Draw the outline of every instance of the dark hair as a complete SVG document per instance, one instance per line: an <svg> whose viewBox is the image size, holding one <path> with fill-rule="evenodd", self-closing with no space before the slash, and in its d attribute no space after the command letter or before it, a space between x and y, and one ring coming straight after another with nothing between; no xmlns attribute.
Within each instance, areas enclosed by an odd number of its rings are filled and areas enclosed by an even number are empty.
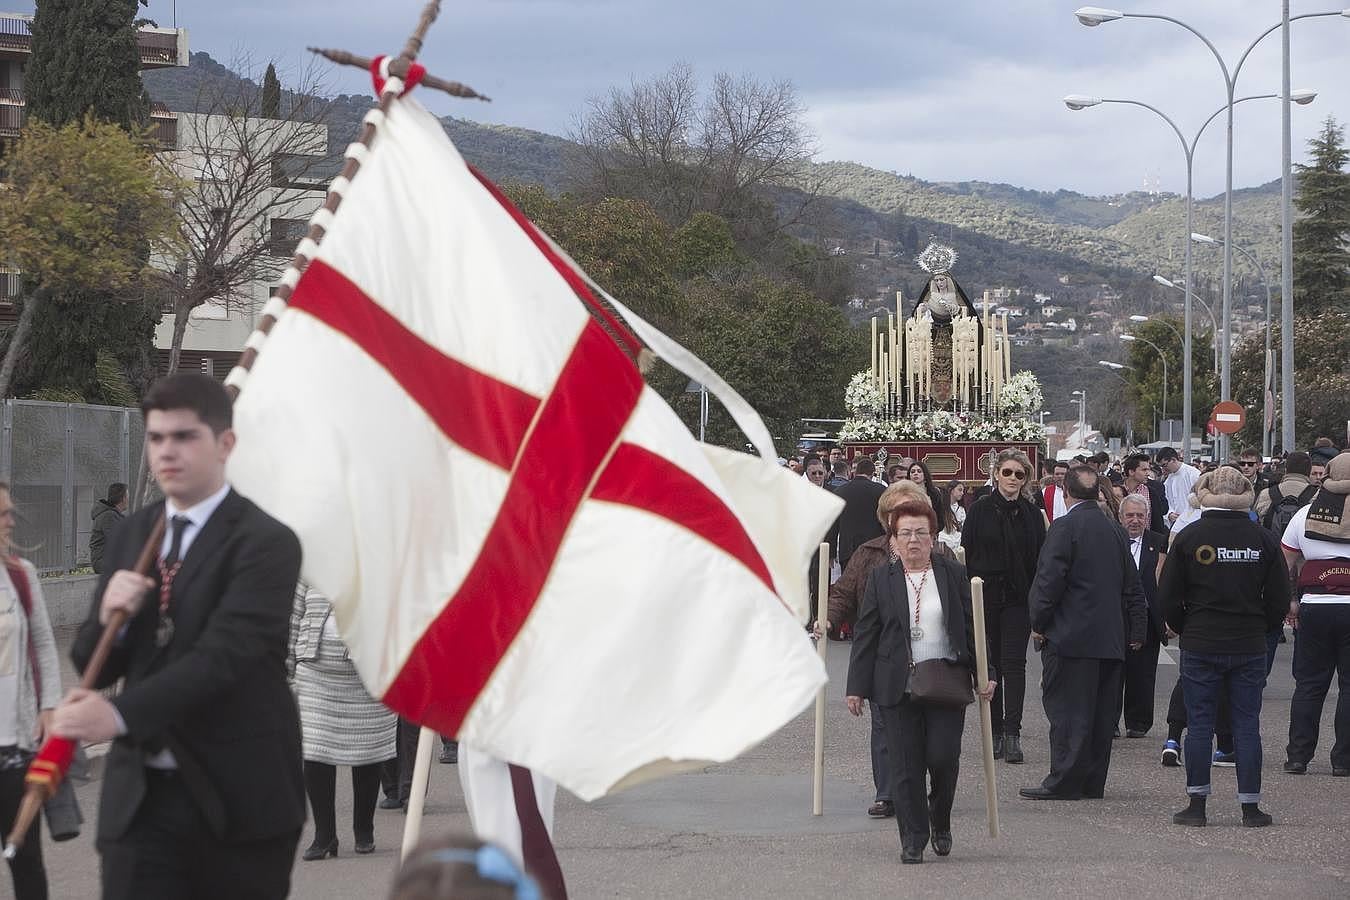
<svg viewBox="0 0 1350 900"><path fill-rule="evenodd" d="M1141 466L1149 466L1149 460L1147 456L1143 454L1136 454L1126 458L1123 464L1123 469L1126 474L1133 472Z"/></svg>
<svg viewBox="0 0 1350 900"><path fill-rule="evenodd" d="M1313 447L1318 449L1325 448L1334 448L1334 442L1328 437L1323 436L1317 438L1314 442Z"/></svg>
<svg viewBox="0 0 1350 900"><path fill-rule="evenodd" d="M514 884L484 877L475 863L466 859L444 858L474 855L484 848L496 849L468 835L423 841L404 862L395 878L389 900L441 900L448 897L457 900L513 900L517 892Z"/></svg>
<svg viewBox="0 0 1350 900"><path fill-rule="evenodd" d="M148 413L155 410L162 411L187 410L193 412L217 435L232 427L232 402L222 383L208 376L190 372L171 375L154 382L141 403L142 415L148 418Z"/></svg>
<svg viewBox="0 0 1350 900"><path fill-rule="evenodd" d="M916 466L920 468L924 476L924 480L923 484L926 490L931 491L934 487L932 476L926 464L921 461L916 460L907 466L905 472L906 477L909 477L910 471Z"/></svg>
<svg viewBox="0 0 1350 900"><path fill-rule="evenodd" d="M1165 447L1158 451L1155 458L1159 464L1165 463L1175 459L1179 459L1180 455L1175 448Z"/></svg>
<svg viewBox="0 0 1350 900"><path fill-rule="evenodd" d="M908 500L901 503L893 509L887 523L887 534L894 535L897 529L897 520L902 517L917 517L926 519L931 533L936 533L939 529L935 510L927 503L922 503L916 500Z"/></svg>
<svg viewBox="0 0 1350 900"><path fill-rule="evenodd" d="M127 493L127 485L123 483L111 483L107 490L106 503L111 506L115 506L122 502L125 498Z"/></svg>
<svg viewBox="0 0 1350 900"><path fill-rule="evenodd" d="M1285 466L1286 474L1294 474L1308 476L1311 474L1311 457L1306 453L1300 451L1296 451L1289 454L1285 461Z"/></svg>
<svg viewBox="0 0 1350 900"><path fill-rule="evenodd" d="M906 470L906 467L898 464L888 466L886 470L886 479L888 483L893 479L897 471ZM905 475L907 476L907 471L905 471Z"/></svg>
<svg viewBox="0 0 1350 900"><path fill-rule="evenodd" d="M1259 460L1262 459L1262 455L1259 449L1252 447L1244 447L1239 451L1238 458L1240 459L1244 457L1254 457Z"/></svg>
<svg viewBox="0 0 1350 900"><path fill-rule="evenodd" d="M1085 465L1078 465L1071 468L1065 479L1065 489L1069 496L1077 500L1096 500L1100 493L1098 483L1099 477L1095 470Z"/></svg>
<svg viewBox="0 0 1350 900"><path fill-rule="evenodd" d="M847 475L849 468L849 463L844 459L840 459L833 462L830 466L832 473L838 475Z"/></svg>
<svg viewBox="0 0 1350 900"><path fill-rule="evenodd" d="M1061 467L1066 469L1070 468L1070 462L1063 460L1055 460L1051 467L1052 471Z"/></svg>
<svg viewBox="0 0 1350 900"><path fill-rule="evenodd" d="M1110 457L1105 451L1100 451L1094 455L1089 460L1100 465L1107 465L1110 461Z"/></svg>
<svg viewBox="0 0 1350 900"><path fill-rule="evenodd" d="M853 470L856 475L871 476L875 473L875 464L871 458L864 455L856 459L853 466Z"/></svg>

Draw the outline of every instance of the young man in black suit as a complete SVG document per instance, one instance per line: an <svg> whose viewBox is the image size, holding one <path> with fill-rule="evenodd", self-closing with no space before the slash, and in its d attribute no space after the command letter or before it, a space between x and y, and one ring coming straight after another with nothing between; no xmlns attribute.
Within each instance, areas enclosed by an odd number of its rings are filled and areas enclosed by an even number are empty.
<svg viewBox="0 0 1350 900"><path fill-rule="evenodd" d="M854 461L852 479L834 492L845 501L845 507L828 534L827 541L833 547L837 546L837 556L842 570L846 566L854 551L865 542L880 536L884 533L877 517L877 505L885 486L873 480L875 465L871 458L863 456Z"/></svg>
<svg viewBox="0 0 1350 900"><path fill-rule="evenodd" d="M112 537L91 609L71 652L78 669L86 667L107 621L119 610L129 615L98 681L100 689L124 677L124 689L111 701L95 691L74 690L57 710L53 730L66 738L114 742L107 759L97 834L104 900L285 898L305 812L298 715L285 674L292 598L300 567L300 545L293 532L228 487L225 466L235 441L230 400L218 381L196 374L178 374L157 382L144 400L148 462L167 500L130 516ZM169 516L152 578L132 570L160 514Z"/></svg>
<svg viewBox="0 0 1350 900"><path fill-rule="evenodd" d="M1138 571L1142 589L1148 608L1146 636L1142 648L1126 652L1122 706L1127 739L1145 737L1151 728L1154 720L1156 674L1161 645L1167 644L1169 633L1164 621L1157 586L1157 580L1166 556L1167 536L1147 529L1150 513L1149 504L1139 494L1127 494L1120 504L1119 519L1127 534L1131 557Z"/></svg>
<svg viewBox="0 0 1350 900"><path fill-rule="evenodd" d="M1148 611L1124 531L1097 505L1099 475L1087 466L1075 466L1064 480L1070 509L1052 523L1042 547L1029 599L1033 636L1042 642L1043 704L1050 723L1051 770L1040 786L1020 789L1023 798L1042 800L1071 800L1102 797L1108 772L1113 732L1120 702L1122 673L1127 645L1137 651L1144 641Z"/></svg>

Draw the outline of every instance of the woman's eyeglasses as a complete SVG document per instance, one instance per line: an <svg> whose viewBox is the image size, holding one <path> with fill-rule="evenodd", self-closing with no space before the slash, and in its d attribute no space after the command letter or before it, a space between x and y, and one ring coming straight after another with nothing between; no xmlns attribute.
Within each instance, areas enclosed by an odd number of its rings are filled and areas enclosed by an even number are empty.
<svg viewBox="0 0 1350 900"><path fill-rule="evenodd" d="M1018 480L1024 480L1026 477L1026 472L1021 469L1015 469L1005 468L1000 470L1000 475L1003 477L1007 477L1014 478Z"/></svg>
<svg viewBox="0 0 1350 900"><path fill-rule="evenodd" d="M900 530L895 533L896 537L902 541L908 541L912 539L922 540L931 536L930 530L925 529L907 530Z"/></svg>

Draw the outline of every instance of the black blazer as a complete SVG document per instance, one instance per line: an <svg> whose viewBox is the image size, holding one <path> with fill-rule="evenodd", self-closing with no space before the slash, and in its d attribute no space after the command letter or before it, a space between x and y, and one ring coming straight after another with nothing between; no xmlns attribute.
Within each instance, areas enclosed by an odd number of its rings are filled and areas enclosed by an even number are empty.
<svg viewBox="0 0 1350 900"><path fill-rule="evenodd" d="M125 688L113 701L128 731L115 741L107 757L98 828L99 841L115 840L125 833L145 796L145 758L165 747L175 756L183 784L220 840L229 843L259 840L298 830L306 819L298 712L285 675L290 619L301 558L299 541L289 529L232 489L192 541L171 589L175 634L167 648L157 648L158 590L153 590L114 648L97 682L101 689L125 677ZM132 568L164 506L161 502L124 520L109 542L106 573L99 579L89 613L72 647L75 667L83 671L103 630L98 621L101 596L113 571Z"/></svg>
<svg viewBox="0 0 1350 900"><path fill-rule="evenodd" d="M1148 612L1139 576L1129 552L1128 538L1123 528L1106 516L1094 501L1081 501L1052 522L1041 550L1029 600L1032 630L1045 636L1060 656L1124 660L1127 644L1145 641ZM1125 621L1130 623L1127 637Z"/></svg>
<svg viewBox="0 0 1350 900"><path fill-rule="evenodd" d="M859 476L853 478L834 492L845 501L845 506L827 536L827 540L833 548L837 539L838 558L842 567L846 565L853 552L866 541L882 535L884 531L877 517L877 505L886 487L866 477Z"/></svg>
<svg viewBox="0 0 1350 900"><path fill-rule="evenodd" d="M910 667L910 626L907 590L902 563L877 565L870 574L854 632L846 691L847 696L861 696L885 707L898 704L907 690ZM973 677L976 671L974 630L971 621L972 605L969 580L964 565L934 553L931 559L949 641L957 656L957 663L969 669ZM991 664L988 678L997 680Z"/></svg>
<svg viewBox="0 0 1350 900"><path fill-rule="evenodd" d="M1150 530L1165 535L1169 533L1169 525L1167 518L1169 511L1169 505L1162 484L1156 481L1150 480L1143 482L1149 494L1150 510Z"/></svg>
<svg viewBox="0 0 1350 900"><path fill-rule="evenodd" d="M1141 538L1141 549L1138 569L1142 590L1148 607L1148 622L1157 638L1164 644L1168 644L1157 580L1157 564L1159 557L1166 554L1168 543L1166 534L1146 530Z"/></svg>

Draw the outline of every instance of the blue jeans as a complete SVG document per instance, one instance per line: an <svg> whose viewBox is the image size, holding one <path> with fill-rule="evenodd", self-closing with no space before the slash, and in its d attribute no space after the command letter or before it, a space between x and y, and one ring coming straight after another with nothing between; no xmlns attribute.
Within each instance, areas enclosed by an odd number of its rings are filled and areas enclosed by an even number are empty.
<svg viewBox="0 0 1350 900"><path fill-rule="evenodd" d="M1231 712L1239 803L1256 803L1260 801L1262 756L1259 720L1266 674L1266 657L1265 653L1236 655L1200 653L1182 650L1180 670L1188 722L1184 748L1188 795L1207 796L1211 793L1212 740L1218 702L1221 693L1228 696Z"/></svg>

